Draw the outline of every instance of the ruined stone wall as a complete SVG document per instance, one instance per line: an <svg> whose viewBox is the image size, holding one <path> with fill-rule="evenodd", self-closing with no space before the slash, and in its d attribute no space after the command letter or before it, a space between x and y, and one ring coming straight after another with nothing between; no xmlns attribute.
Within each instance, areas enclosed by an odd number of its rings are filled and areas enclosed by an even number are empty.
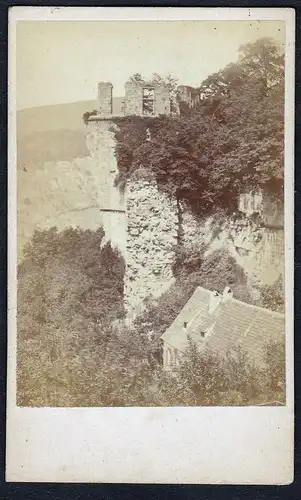
<svg viewBox="0 0 301 500"><path fill-rule="evenodd" d="M276 198L274 198L264 195L263 200L262 207L263 205L262 211L265 225L271 228L284 228L284 205L282 201Z"/></svg>
<svg viewBox="0 0 301 500"><path fill-rule="evenodd" d="M112 121L104 119L90 122L86 127L87 145L90 153L89 162L96 166L98 172L97 195L100 212L100 223L104 228L106 236L105 241L109 240L121 251L125 258L126 268L124 280L124 299L128 317L138 314L143 308L144 301L149 297L158 297L169 288L174 279L172 270L178 244L188 251L198 251L203 255L209 255L218 250L228 251L243 269L252 283L261 285L274 283L283 272L284 254L283 229L263 227L251 218L243 216L239 220L221 214L201 219L193 214L185 205L177 204L176 199L172 200L159 190L156 183L143 169L139 169L128 182L123 195L114 184L118 171L115 153L115 140Z"/></svg>
<svg viewBox="0 0 301 500"><path fill-rule="evenodd" d="M132 180L127 185L126 191L127 205L127 236L126 269L124 283L125 305L129 315L136 314L143 309L143 300L150 296L160 296L173 282L172 267L175 255L175 246L177 242L177 225L178 221L176 201L169 200L163 193L158 191L156 183L151 179L145 179L138 171Z"/></svg>
<svg viewBox="0 0 301 500"><path fill-rule="evenodd" d="M124 113L129 116L134 115L142 116L142 110L143 88L143 84L140 82L126 82L125 87L125 96Z"/></svg>
<svg viewBox="0 0 301 500"><path fill-rule="evenodd" d="M200 101L200 96L198 90L192 87L184 85L180 85L177 89L178 99L181 103L182 102L186 103L189 108L192 108L196 106Z"/></svg>
<svg viewBox="0 0 301 500"><path fill-rule="evenodd" d="M116 143L114 135L114 125L112 121L108 120L90 121L86 126L86 141L90 154L91 160L97 167L99 173L97 185L100 218L101 224L105 232L105 237L104 242L111 241L113 247L117 247L125 256L126 226L125 201L124 196L115 185L115 180L118 170L115 154L115 147Z"/></svg>
<svg viewBox="0 0 301 500"><path fill-rule="evenodd" d="M112 93L113 85L109 82L99 82L98 87L98 110L101 115L111 115L112 113Z"/></svg>
<svg viewBox="0 0 301 500"><path fill-rule="evenodd" d="M285 254L284 235L284 230L280 228L276 229L266 228L263 235L262 244L259 255L261 272L259 277L264 284L273 284L278 278L280 274L284 275Z"/></svg>
<svg viewBox="0 0 301 500"><path fill-rule="evenodd" d="M143 106L143 88L149 88L153 89L154 93L154 107L153 114L159 116L157 115L163 114L170 115L171 111L170 93L168 85L161 83L144 83L139 81L135 82L129 81L125 83L125 100L124 115L135 115L142 116L144 115Z"/></svg>
<svg viewBox="0 0 301 500"><path fill-rule="evenodd" d="M180 244L188 251L195 251L203 249L209 244L213 236L210 221L212 220L209 218L202 219L193 214L185 205L180 205L179 209L181 213L180 217L181 225L180 240Z"/></svg>
<svg viewBox="0 0 301 500"><path fill-rule="evenodd" d="M155 115L157 115L164 114L169 115L171 111L170 94L168 86L164 84L160 84L160 85L155 86L154 99L154 109Z"/></svg>

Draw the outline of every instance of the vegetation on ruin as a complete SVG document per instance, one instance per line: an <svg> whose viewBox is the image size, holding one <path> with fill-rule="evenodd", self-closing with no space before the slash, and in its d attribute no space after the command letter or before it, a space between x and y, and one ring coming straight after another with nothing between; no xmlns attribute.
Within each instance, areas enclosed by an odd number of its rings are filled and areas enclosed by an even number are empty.
<svg viewBox="0 0 301 500"><path fill-rule="evenodd" d="M95 109L91 111L89 111L91 112L87 111L83 114L83 121L86 125L88 122L90 117L96 116L98 113L99 112Z"/></svg>
<svg viewBox="0 0 301 500"><path fill-rule="evenodd" d="M223 358L206 354L198 354L192 344L188 350L182 366L171 375L162 371L160 336L180 311L198 284L211 288L222 290L225 284L231 284L237 296L245 298L246 284L244 275L238 272L236 264L228 257L218 254L197 264L192 272L185 262L178 266L176 284L159 299L150 302L145 312L129 330L118 319L123 317L123 285L124 263L122 257L107 244L102 247L103 230L94 231L69 228L62 232L53 229L36 233L26 250L24 259L18 270L18 371L17 375L18 405L25 406L111 406L222 405L283 403L284 393L284 354L282 346L274 345L266 347L267 364L265 370L255 370L247 356L240 351Z"/></svg>
<svg viewBox="0 0 301 500"><path fill-rule="evenodd" d="M46 231L36 232L24 253L24 258L18 269L18 371L17 376L18 404L25 406L136 406L284 404L285 374L284 345L268 344L265 354L266 368L256 369L246 354L239 349L223 358L209 353L200 354L191 342L180 368L171 373L162 372L160 336L176 317L198 285L221 292L229 284L237 299L252 302L245 273L229 255L221 251L205 257L200 249L196 252L178 247L174 267L175 283L158 299L148 299L144 313L128 329L123 323L123 294L124 260L109 244L102 245L104 232L68 228L60 233L54 228ZM283 145L284 79L283 57L272 41L264 39L242 47L239 61L210 76L200 85L199 92L206 95L197 108L190 110L180 103L181 114L154 118L128 117L116 119L116 153L120 174L117 182L121 187L137 170L154 176L160 188L201 214L234 209L239 192L263 186L280 199L283 189ZM54 154L63 160L72 160L68 147L61 151L58 146L50 147L54 132L49 132L50 144L43 144L41 158L34 159L30 140L23 146L28 156L24 163L51 161ZM275 285L261 289L261 305L276 310L283 310L283 282L281 277ZM76 149L78 157L87 155L84 138L79 131L64 131L65 135ZM174 92L176 82L170 77L170 93ZM84 113L84 122L96 112ZM151 140L146 140L148 128Z"/></svg>
<svg viewBox="0 0 301 500"><path fill-rule="evenodd" d="M168 193L187 202L195 211L203 213L213 211L219 206L231 211L235 205L238 193L255 188L263 187L279 198L283 195L284 105L284 59L279 47L270 39L263 39L241 47L239 60L207 78L200 86L199 90L205 97L196 108L190 110L182 106L181 116L163 116L152 118L126 117L117 120L119 129L116 133L117 144L116 153L120 174L117 181L122 186L134 171L142 167L148 169L155 177L159 186ZM146 129L149 129L151 140L147 140Z"/></svg>

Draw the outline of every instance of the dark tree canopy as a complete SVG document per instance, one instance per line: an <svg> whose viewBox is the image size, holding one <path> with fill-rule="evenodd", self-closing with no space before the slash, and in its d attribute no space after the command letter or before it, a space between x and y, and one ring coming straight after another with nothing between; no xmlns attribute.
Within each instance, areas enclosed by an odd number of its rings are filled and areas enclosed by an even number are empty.
<svg viewBox="0 0 301 500"><path fill-rule="evenodd" d="M236 205L238 193L262 187L278 197L283 197L284 127L284 65L282 52L272 40L262 39L241 47L239 60L207 78L201 85L198 91L206 96L196 108L187 111L179 116L163 116L145 119L136 117L128 117L118 121L119 129L116 133L117 143L116 152L120 173L119 182L124 183L134 170L142 166L154 175L160 187L170 194L189 203L192 208L199 212L209 212L219 206L231 209ZM146 140L146 128L150 129L151 141Z"/></svg>

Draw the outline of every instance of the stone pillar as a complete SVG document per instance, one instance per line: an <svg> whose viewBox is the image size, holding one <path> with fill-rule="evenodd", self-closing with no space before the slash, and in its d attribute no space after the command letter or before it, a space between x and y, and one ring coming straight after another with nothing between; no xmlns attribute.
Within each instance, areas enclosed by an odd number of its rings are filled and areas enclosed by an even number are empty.
<svg viewBox="0 0 301 500"><path fill-rule="evenodd" d="M112 113L112 91L113 87L112 83L108 82L99 82L98 87L98 101L99 113L104 116L107 115L111 115Z"/></svg>
<svg viewBox="0 0 301 500"><path fill-rule="evenodd" d="M167 290L174 281L172 269L175 256L175 249L177 241L177 226L178 222L176 201L171 200L163 193L159 192L155 181L142 178L135 178L128 182L126 190L127 210L127 234L126 257L126 267L124 284L125 306L129 317L141 312L144 308L143 301L149 297L158 297Z"/></svg>
<svg viewBox="0 0 301 500"><path fill-rule="evenodd" d="M142 116L143 112L142 106L143 100L143 82L135 82L129 81L125 83L125 97L124 110L124 114L128 116L135 115Z"/></svg>
<svg viewBox="0 0 301 500"><path fill-rule="evenodd" d="M162 114L166 115L170 115L171 110L170 101L170 94L168 85L167 85L163 83L161 84L156 84L154 87L154 109L155 115L159 115Z"/></svg>

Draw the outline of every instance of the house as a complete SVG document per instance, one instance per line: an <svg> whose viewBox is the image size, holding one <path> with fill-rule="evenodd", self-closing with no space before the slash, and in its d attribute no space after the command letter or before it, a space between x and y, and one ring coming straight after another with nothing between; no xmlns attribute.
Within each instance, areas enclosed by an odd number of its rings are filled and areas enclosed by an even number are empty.
<svg viewBox="0 0 301 500"><path fill-rule="evenodd" d="M227 286L222 294L198 287L174 321L161 337L163 341L163 364L165 369L170 369L179 365L182 357L188 345L189 339L196 344L200 351L205 350L224 356L230 351L241 346L257 366L261 367L264 363L264 345L270 342L284 342L285 334L285 319L283 314L242 302L234 298L231 289Z"/></svg>

